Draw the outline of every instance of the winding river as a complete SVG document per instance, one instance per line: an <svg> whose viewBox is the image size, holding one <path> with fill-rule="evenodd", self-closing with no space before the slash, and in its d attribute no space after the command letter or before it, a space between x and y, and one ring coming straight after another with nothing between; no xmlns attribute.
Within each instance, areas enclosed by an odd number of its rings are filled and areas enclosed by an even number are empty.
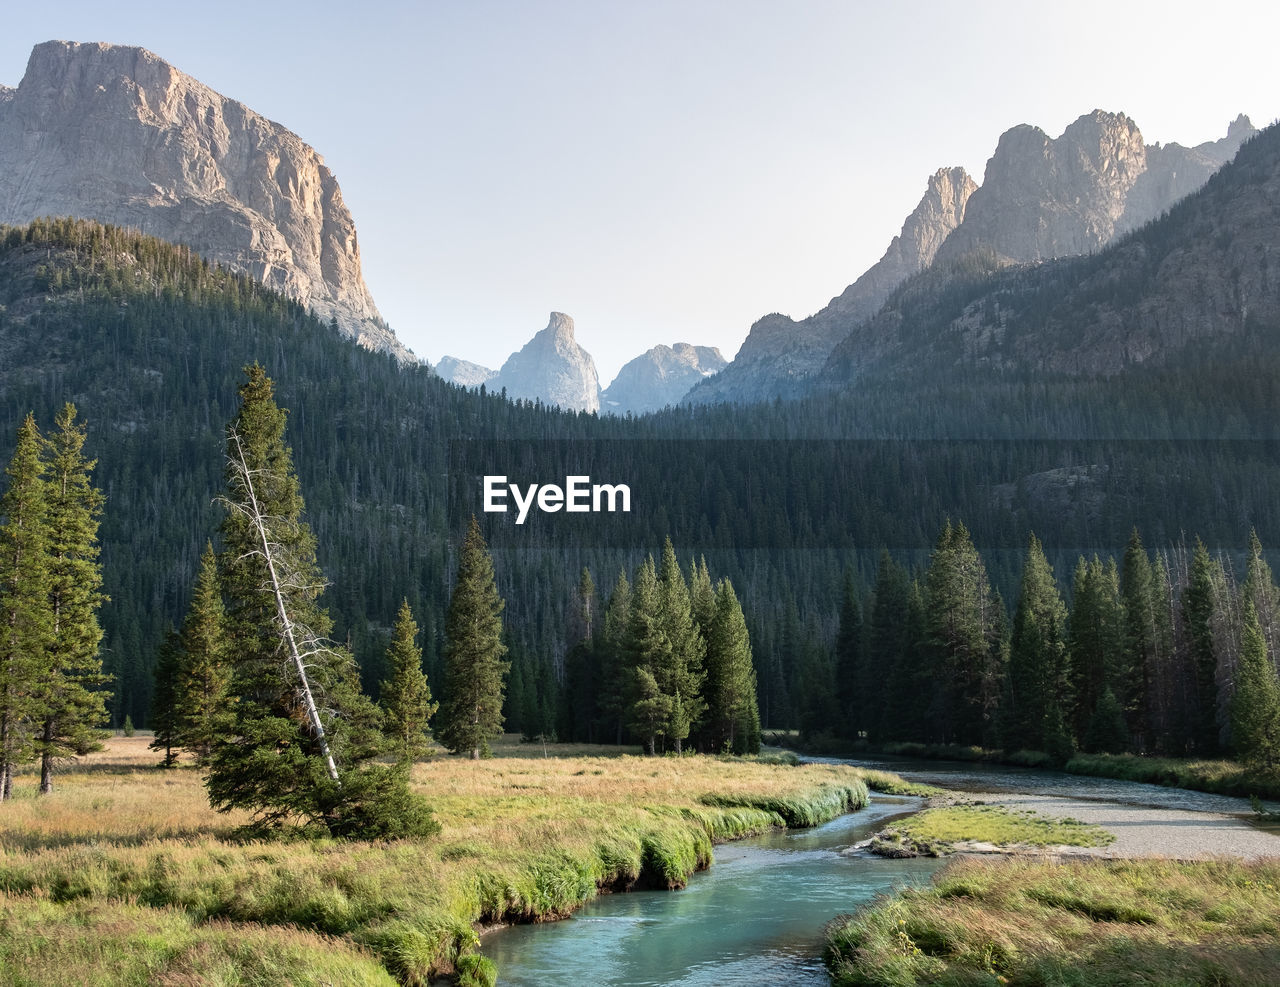
<svg viewBox="0 0 1280 987"><path fill-rule="evenodd" d="M874 795L870 807L813 829L778 832L716 847L714 866L692 877L685 891L653 891L601 896L562 922L511 927L487 935L482 949L497 965L501 985L720 985L751 984L824 985L830 983L821 962L822 928L835 915L855 909L881 893L909 882L925 883L942 862L934 859L896 860L840 855L841 850L881 829L889 819L917 811L921 800ZM908 778L962 791L1021 793L1182 812L1239 814L1249 807L1244 800L1157 786L1044 771L963 763L879 760L844 762L896 771Z"/></svg>

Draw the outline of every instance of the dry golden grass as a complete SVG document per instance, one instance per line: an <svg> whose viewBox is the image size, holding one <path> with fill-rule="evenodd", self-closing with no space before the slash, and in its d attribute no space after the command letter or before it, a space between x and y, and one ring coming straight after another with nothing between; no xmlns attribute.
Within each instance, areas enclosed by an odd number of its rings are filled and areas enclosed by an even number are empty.
<svg viewBox="0 0 1280 987"><path fill-rule="evenodd" d="M119 901L134 909L129 923L145 927L148 908L180 913L197 928L215 920L242 923L249 928L294 927L343 940L344 948L370 949L388 971L407 984L446 971L476 944L473 923L500 920L538 920L566 914L605 886L625 886L639 880L677 888L693 870L710 863L713 840L738 837L792 820L827 818L866 799L858 770L834 765L788 766L722 758L647 758L631 755L562 757L560 748L502 743L496 758L480 762L441 756L414 766L412 783L431 803L444 831L431 841L379 844L308 841L239 842L232 831L248 817L215 813L207 806L201 773L189 768L162 770L146 736L116 737L100 752L62 770L52 796L37 796L32 774L16 779L16 798L0 806L0 894L48 899L53 907ZM117 930L93 924L86 935L119 952ZM223 947L196 936L192 956L211 949L224 967ZM104 973L101 983L134 982Z"/></svg>

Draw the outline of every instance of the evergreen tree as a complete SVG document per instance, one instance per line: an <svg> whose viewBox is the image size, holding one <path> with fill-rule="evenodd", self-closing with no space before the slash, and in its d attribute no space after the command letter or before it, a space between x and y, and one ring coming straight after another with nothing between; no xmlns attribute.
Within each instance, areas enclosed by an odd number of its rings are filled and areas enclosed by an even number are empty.
<svg viewBox="0 0 1280 987"><path fill-rule="evenodd" d="M206 544L191 601L177 640L177 671L172 688L175 711L172 717L175 743L193 754L198 765L207 766L225 714L231 675L231 662L225 610L222 598L216 557L211 542Z"/></svg>
<svg viewBox="0 0 1280 987"><path fill-rule="evenodd" d="M850 739L857 739L860 729L864 729L868 713L860 680L864 660L862 652L863 624L861 611L851 572L846 570L839 621L834 651L834 664L839 718L835 728L838 735Z"/></svg>
<svg viewBox="0 0 1280 987"><path fill-rule="evenodd" d="M664 627L659 585L653 560L651 556L638 568L632 589L625 644L626 661L630 670L627 710L627 722L640 738L647 754L657 753L657 737L665 736L673 709L674 695L663 690L659 677L659 669L665 673L673 665L672 648Z"/></svg>
<svg viewBox="0 0 1280 987"><path fill-rule="evenodd" d="M921 692L916 663L916 648L922 610L918 591L903 568L893 561L887 551L882 551L879 562L868 636L868 673L865 680L869 701L868 708L877 715L867 723L870 735L875 742L919 739L922 734L923 709L920 700Z"/></svg>
<svg viewBox="0 0 1280 987"><path fill-rule="evenodd" d="M1246 564L1246 575L1243 587L1243 595L1253 603L1268 655L1273 667L1277 667L1280 656L1280 587L1276 586L1272 571L1265 558L1260 541L1255 531L1250 532L1250 542Z"/></svg>
<svg viewBox="0 0 1280 987"><path fill-rule="evenodd" d="M103 496L89 481L96 463L84 459L85 426L76 422L76 408L68 402L55 418L56 430L46 444L48 460L47 526L49 533L50 604L52 620L52 639L41 664L38 686L40 714L34 746L41 763L40 793L48 794L53 790L53 769L57 760L101 749L97 730L107 721L105 686L109 677L103 674L98 648L103 634L97 615L103 601L98 532Z"/></svg>
<svg viewBox="0 0 1280 987"><path fill-rule="evenodd" d="M716 611L709 632L706 652L708 713L707 751L712 753L727 749L736 753L756 753L759 748L759 718L750 640L744 614L729 579L721 579L716 596Z"/></svg>
<svg viewBox="0 0 1280 987"><path fill-rule="evenodd" d="M160 766L166 769L176 767L178 762L178 748L182 746L180 738L180 720L177 694L179 677L181 672L181 647L179 634L171 628L167 632L158 651L154 672L155 682L149 720L154 735L148 749L164 752Z"/></svg>
<svg viewBox="0 0 1280 987"><path fill-rule="evenodd" d="M1275 671L1267 657L1265 636L1252 600L1246 597L1243 604L1243 627L1235 690L1231 705L1232 742L1237 753L1248 765L1265 770L1273 770L1280 766L1280 688Z"/></svg>
<svg viewBox="0 0 1280 987"><path fill-rule="evenodd" d="M1000 669L990 667L994 603L986 569L964 525L947 522L935 548L925 579L925 639L930 652L933 700L926 719L937 741L979 744L997 712L1001 680Z"/></svg>
<svg viewBox="0 0 1280 987"><path fill-rule="evenodd" d="M380 701L383 711L383 729L390 743L390 753L402 762L410 763L424 756L428 751L427 733L430 719L439 706L433 702L427 678L422 668L422 653L416 642L418 630L407 600L402 601L388 651L388 662L391 672L391 678L381 684Z"/></svg>
<svg viewBox="0 0 1280 987"><path fill-rule="evenodd" d="M1121 596L1123 604L1124 624L1122 663L1113 688L1126 713L1131 732L1140 738L1139 748L1145 750L1151 738L1149 699L1151 678L1157 660L1156 607L1153 591L1154 577L1149 559L1136 528L1132 532L1124 555L1121 573Z"/></svg>
<svg viewBox="0 0 1280 987"><path fill-rule="evenodd" d="M1007 699L1003 713L1005 750L1027 749L1045 751L1063 760L1070 755L1072 743L1065 715L1070 699L1064 637L1066 614L1052 571L1038 539L1032 534L1024 566L1019 598L1013 622L1010 649Z"/></svg>
<svg viewBox="0 0 1280 987"><path fill-rule="evenodd" d="M452 753L468 753L473 760L488 754L488 741L501 733L504 680L511 665L503 659L507 649L502 639L502 612L505 604L498 593L492 561L478 523L473 515L462 547L457 575L446 622L445 671L445 693L441 707L439 739ZM525 688L527 696L530 684L526 679Z"/></svg>
<svg viewBox="0 0 1280 987"><path fill-rule="evenodd" d="M600 648L600 684L599 705L603 736L618 744L622 743L631 688L632 667L629 662L626 645L631 606L631 588L624 569L620 569L604 618L604 625Z"/></svg>
<svg viewBox="0 0 1280 987"><path fill-rule="evenodd" d="M1118 675L1118 661L1123 641L1123 614L1121 608L1118 575L1113 559L1106 565L1095 555L1089 562L1080 557L1075 574L1072 605L1068 625L1068 643L1074 704L1073 726L1078 736L1092 735L1091 725L1095 720L1103 693L1111 689L1111 702L1117 702L1113 687Z"/></svg>
<svg viewBox="0 0 1280 987"><path fill-rule="evenodd" d="M1220 566L1212 560L1203 542L1197 537L1194 548L1188 584L1182 595L1182 617L1188 641L1189 654L1194 675L1194 694L1193 742L1196 752L1201 755L1214 752L1218 749L1217 696L1216 679L1218 660L1215 645L1214 622L1218 604L1217 585L1223 577Z"/></svg>
<svg viewBox="0 0 1280 987"><path fill-rule="evenodd" d="M1104 687L1103 691L1096 701L1095 708L1086 728L1082 745L1084 750L1095 753L1119 754L1124 752L1128 743L1128 730L1120 704L1109 687Z"/></svg>
<svg viewBox="0 0 1280 987"><path fill-rule="evenodd" d="M689 590L669 537L664 546L658 585L658 602L663 631L670 646L668 663L653 666L654 675L661 691L671 699L671 719L663 732L672 742L676 753L680 753L693 725L700 722L706 711L706 702L703 696L705 641L694 619Z"/></svg>
<svg viewBox="0 0 1280 987"><path fill-rule="evenodd" d="M378 710L360 690L358 670L350 653L327 642L331 621L317 600L325 585L315 558L315 539L303 518L304 505L290 450L284 441L285 413L274 401L272 382L260 366L246 367L247 381L240 387L241 407L228 433L226 516L222 528L224 551L220 566L233 665L227 707L211 752L206 784L213 806L223 812L238 807L252 811L259 826L276 826L294 819L321 826L334 835L370 838L427 834L438 829L425 806L407 790L407 774L374 762L385 746Z"/></svg>
<svg viewBox="0 0 1280 987"><path fill-rule="evenodd" d="M0 800L10 798L13 767L29 759L33 750L29 725L44 718L35 686L43 669L44 657L53 640L54 622L51 605L50 536L47 514L47 494L41 437L33 415L28 414L18 431L16 448L6 471L8 485L0 504L4 522L0 529Z"/></svg>

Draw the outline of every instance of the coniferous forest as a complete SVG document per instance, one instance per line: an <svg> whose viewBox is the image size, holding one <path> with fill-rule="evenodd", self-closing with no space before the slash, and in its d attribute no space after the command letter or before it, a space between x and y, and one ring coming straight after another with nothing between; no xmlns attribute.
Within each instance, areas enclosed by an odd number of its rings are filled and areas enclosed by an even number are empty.
<svg viewBox="0 0 1280 987"><path fill-rule="evenodd" d="M246 366L257 363L273 379L305 499L334 639L352 652L367 694L393 678L392 635L403 605L421 630L423 664L434 699L449 708L446 620L472 515L488 545L502 611L503 725L531 737L635 741L655 750L752 748L762 730L797 727L809 735L930 740L1040 749L1232 750L1249 731L1235 683L1258 680L1256 621L1273 671L1268 548L1280 544L1274 414L1280 355L1267 326L1186 346L1160 361L1101 376L1011 368L914 366L795 402L676 409L634 420L567 412L446 384L430 373L357 348L294 304L168 243L92 223L49 219L5 232L0 243L0 412L6 461L25 415L48 421L69 400L88 423L85 444L102 495L102 654L111 724L150 724L158 704L156 666L197 624L202 558L217 542L226 434ZM526 483L582 473L633 488L630 514L532 517L527 525L479 510L480 475L520 470ZM1051 311L1070 280L1046 264L1036 303ZM752 675L723 655L749 653Z"/></svg>

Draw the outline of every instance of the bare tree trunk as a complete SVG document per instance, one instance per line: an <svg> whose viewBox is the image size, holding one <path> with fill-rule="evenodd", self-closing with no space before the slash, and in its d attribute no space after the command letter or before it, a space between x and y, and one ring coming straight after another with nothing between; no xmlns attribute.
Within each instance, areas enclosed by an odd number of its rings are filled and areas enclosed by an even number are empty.
<svg viewBox="0 0 1280 987"><path fill-rule="evenodd" d="M299 679L301 693L311 726L326 762L331 780L340 785L338 770L329 749L323 726L311 691L303 660L294 632L294 626L286 607L264 518L259 507L250 472L238 435L233 430L232 435L236 445L239 461L235 466L240 472L250 503L247 515L258 536L262 554L268 570L282 634Z"/></svg>
<svg viewBox="0 0 1280 987"><path fill-rule="evenodd" d="M51 794L53 790L53 756L49 750L49 745L52 741L54 724L50 717L45 720L42 739L45 743L45 749L42 754L41 761L41 771L40 794Z"/></svg>

